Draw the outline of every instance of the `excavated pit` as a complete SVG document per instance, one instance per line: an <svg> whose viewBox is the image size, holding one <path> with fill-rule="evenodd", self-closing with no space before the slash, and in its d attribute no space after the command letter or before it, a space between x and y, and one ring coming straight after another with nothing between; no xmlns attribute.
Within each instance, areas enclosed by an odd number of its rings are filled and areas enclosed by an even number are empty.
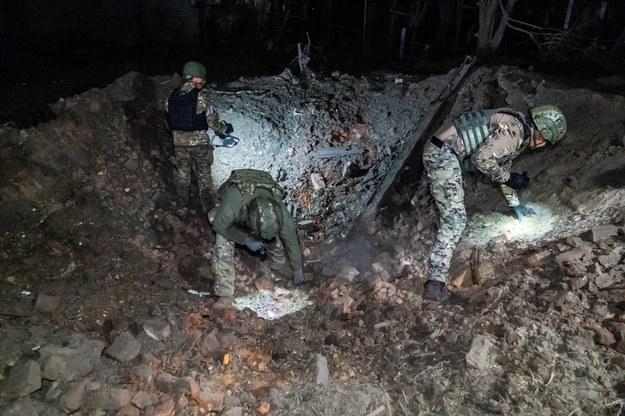
<svg viewBox="0 0 625 416"><path fill-rule="evenodd" d="M163 123L164 102L170 90L180 83L179 75L144 76L132 71L108 85L48 104L57 118L26 128L0 126L1 197L0 364L0 413L13 415L88 412L103 414L151 414L169 409L176 414L256 412L276 415L451 414L619 414L625 378L623 327L624 214L625 98L606 92L614 79L595 80L603 89L583 88L578 80L552 79L519 67L474 67L451 93L448 88L458 71L426 77L397 74L294 76L288 70L277 75L209 85L215 106L241 140L234 148L216 148L213 170L216 187L237 167L267 169L288 192L287 200L298 205L296 218L306 259L307 284L301 287L313 304L276 320L261 319L247 308L220 318L205 310L211 287L212 230L194 200L188 218L175 216L172 190L171 141ZM517 158L514 171L528 171L532 184L519 195L523 201L538 208L539 218L520 222L513 219L497 188L477 175L465 175L466 203L470 220L450 272L450 286L465 302L438 306L420 299L428 251L434 237L436 213L420 170L420 140L456 113L473 109L504 106L522 109L546 103L559 105L568 119L569 131L563 142ZM237 296L290 285L288 279L261 287L261 258L237 249ZM102 398L118 398L103 409Z"/></svg>

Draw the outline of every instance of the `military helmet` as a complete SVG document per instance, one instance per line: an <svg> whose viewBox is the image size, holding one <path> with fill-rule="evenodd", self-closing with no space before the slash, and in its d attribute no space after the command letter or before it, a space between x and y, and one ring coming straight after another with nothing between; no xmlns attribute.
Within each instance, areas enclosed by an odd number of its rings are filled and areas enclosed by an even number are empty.
<svg viewBox="0 0 625 416"><path fill-rule="evenodd" d="M532 119L545 140L549 141L552 144L554 144L563 138L567 130L567 123L564 114L556 107L552 105L544 105L530 109L529 112Z"/></svg>
<svg viewBox="0 0 625 416"><path fill-rule="evenodd" d="M281 208L278 202L267 197L260 196L253 199L248 206L247 220L247 224L253 233L264 240L270 240L276 237L283 223L282 212Z"/></svg>
<svg viewBox="0 0 625 416"><path fill-rule="evenodd" d="M194 61L190 61L184 64L182 74L187 76L200 77L206 77L207 72L206 67L202 64L198 62Z"/></svg>

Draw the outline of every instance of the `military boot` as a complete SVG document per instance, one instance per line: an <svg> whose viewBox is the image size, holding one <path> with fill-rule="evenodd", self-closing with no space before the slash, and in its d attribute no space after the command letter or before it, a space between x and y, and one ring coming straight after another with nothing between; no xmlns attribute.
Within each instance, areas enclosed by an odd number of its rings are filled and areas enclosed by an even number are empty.
<svg viewBox="0 0 625 416"><path fill-rule="evenodd" d="M218 298L218 299L212 306L213 313L214 312L219 312L232 308L233 298L228 296L222 296Z"/></svg>
<svg viewBox="0 0 625 416"><path fill-rule="evenodd" d="M441 302L445 296L446 289L445 287L445 283L440 281L432 280L427 280L424 285L423 295L422 296L424 300L428 300L432 301Z"/></svg>

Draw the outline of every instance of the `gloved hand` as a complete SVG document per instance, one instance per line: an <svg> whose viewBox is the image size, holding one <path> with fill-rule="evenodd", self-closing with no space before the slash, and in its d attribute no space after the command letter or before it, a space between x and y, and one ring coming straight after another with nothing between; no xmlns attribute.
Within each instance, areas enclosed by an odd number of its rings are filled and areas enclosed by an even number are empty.
<svg viewBox="0 0 625 416"><path fill-rule="evenodd" d="M517 219L521 219L524 217L534 217L536 214L535 210L531 208L521 204L520 205L513 207L511 207L513 210Z"/></svg>
<svg viewBox="0 0 625 416"><path fill-rule="evenodd" d="M305 280L303 270L300 268L294 272L293 279L295 284L298 285L302 284Z"/></svg>
<svg viewBox="0 0 625 416"><path fill-rule="evenodd" d="M245 242L244 244L250 251L255 252L265 249L265 243L262 241L254 237L248 237Z"/></svg>
<svg viewBox="0 0 625 416"><path fill-rule="evenodd" d="M223 131L217 134L218 137L223 140L227 138L234 130L232 124L225 122L224 121L225 128Z"/></svg>
<svg viewBox="0 0 625 416"><path fill-rule="evenodd" d="M524 171L522 174L514 172L510 172L510 177L504 184L514 189L521 189L525 187L530 183L530 179L527 175L527 171Z"/></svg>

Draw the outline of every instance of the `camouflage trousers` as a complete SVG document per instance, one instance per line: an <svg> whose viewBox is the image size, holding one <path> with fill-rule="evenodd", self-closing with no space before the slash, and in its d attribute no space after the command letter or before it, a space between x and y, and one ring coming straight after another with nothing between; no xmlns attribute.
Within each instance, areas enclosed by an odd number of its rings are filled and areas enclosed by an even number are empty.
<svg viewBox="0 0 625 416"><path fill-rule="evenodd" d="M233 297L235 290L235 243L218 234L216 234L213 256L212 257L212 270L214 278L214 292L216 296L221 297L226 296ZM282 272L286 266L286 260L285 251L282 243L279 238L275 238L272 242L267 243L266 248L266 252L270 267L275 270ZM215 207L209 212L208 217L212 225L217 207Z"/></svg>
<svg viewBox="0 0 625 416"><path fill-rule="evenodd" d="M448 148L439 148L429 142L424 148L423 159L424 167L430 182L430 192L435 201L438 210L439 218L438 230L435 241L430 251L429 260L428 280L435 280L445 282L455 250L467 223L467 217L464 202L464 189L461 165L455 154Z"/></svg>
<svg viewBox="0 0 625 416"><path fill-rule="evenodd" d="M190 147L176 146L174 163L177 171L175 178L176 191L178 200L186 204L185 208L188 207L190 197L192 182L192 176L194 172L197 180L200 203L205 214L212 208L213 203L211 166L213 162L213 151L211 146L196 146Z"/></svg>

